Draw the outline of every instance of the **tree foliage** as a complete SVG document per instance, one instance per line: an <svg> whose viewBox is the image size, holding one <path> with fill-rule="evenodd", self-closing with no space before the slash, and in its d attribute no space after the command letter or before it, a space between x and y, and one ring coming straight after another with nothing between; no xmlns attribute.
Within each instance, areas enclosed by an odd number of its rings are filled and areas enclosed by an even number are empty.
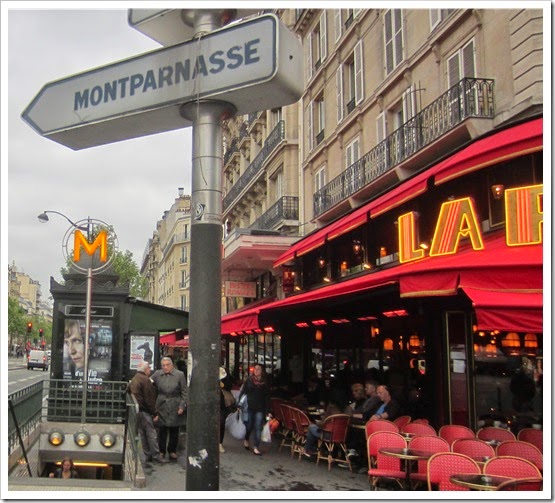
<svg viewBox="0 0 555 503"><path fill-rule="evenodd" d="M141 276L139 267L134 260L132 252L125 250L124 252L117 250L112 258L111 265L113 272L119 276L119 283L122 284L128 282L130 289L130 295L142 299L146 297L148 292L148 285L146 280L147 279ZM63 267L60 271L62 275L67 274L71 269L71 258L68 257L68 260L65 267Z"/></svg>

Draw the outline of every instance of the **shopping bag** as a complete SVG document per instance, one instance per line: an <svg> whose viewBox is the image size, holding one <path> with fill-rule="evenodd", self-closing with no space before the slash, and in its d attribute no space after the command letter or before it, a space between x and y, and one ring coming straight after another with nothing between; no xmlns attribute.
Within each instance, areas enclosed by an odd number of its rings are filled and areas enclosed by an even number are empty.
<svg viewBox="0 0 555 503"><path fill-rule="evenodd" d="M227 431L231 434L233 438L240 440L245 438L246 431L246 427L241 418L240 411L236 411L228 415L225 422L225 426Z"/></svg>
<svg viewBox="0 0 555 503"><path fill-rule="evenodd" d="M270 421L267 421L263 427L261 435L261 440L262 442L271 443L272 440L271 435L270 425Z"/></svg>

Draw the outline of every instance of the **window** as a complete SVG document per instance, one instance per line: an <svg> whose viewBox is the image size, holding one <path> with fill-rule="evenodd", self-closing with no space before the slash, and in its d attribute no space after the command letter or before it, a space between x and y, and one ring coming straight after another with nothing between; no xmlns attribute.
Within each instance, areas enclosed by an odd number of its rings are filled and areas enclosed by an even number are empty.
<svg viewBox="0 0 555 503"><path fill-rule="evenodd" d="M273 187L274 196L274 200L277 201L283 196L283 168L281 167L273 176L271 179L271 183Z"/></svg>
<svg viewBox="0 0 555 503"><path fill-rule="evenodd" d="M347 109L345 115L349 115L355 108L355 106L362 102L364 97L363 78L363 58L362 41L358 41L352 53L346 58L345 63L340 64L336 73L337 97L337 105L338 109L337 118L339 123L343 118L344 114L343 109Z"/></svg>
<svg viewBox="0 0 555 503"><path fill-rule="evenodd" d="M323 166L318 169L314 175L314 210L315 214L320 214L326 209L327 205L328 198L325 192L326 191L318 192L325 187L326 183L326 168L324 164Z"/></svg>
<svg viewBox="0 0 555 503"><path fill-rule="evenodd" d="M315 111L316 115L315 119L315 123L317 126L316 141L316 145L320 144L324 138L325 132L325 106L323 93L315 100Z"/></svg>
<svg viewBox="0 0 555 503"><path fill-rule="evenodd" d="M188 309L187 296L185 295L181 295L180 298L180 306L181 310L185 311Z"/></svg>
<svg viewBox="0 0 555 503"><path fill-rule="evenodd" d="M180 264L186 264L188 261L188 250L187 246L183 246L182 245L181 250Z"/></svg>
<svg viewBox="0 0 555 503"><path fill-rule="evenodd" d="M450 15L454 9L430 9L430 21L431 31Z"/></svg>
<svg viewBox="0 0 555 503"><path fill-rule="evenodd" d="M474 39L467 43L450 57L447 62L447 72L449 95L449 110L451 123L455 124L468 115L472 114L477 102L476 95L476 91L472 82L465 82L461 80L467 77L471 78L476 76L475 59L475 50Z"/></svg>
<svg viewBox="0 0 555 503"><path fill-rule="evenodd" d="M314 191L315 193L325 186L326 183L325 166L324 164L322 167L318 169L314 176Z"/></svg>
<svg viewBox="0 0 555 503"><path fill-rule="evenodd" d="M353 168L349 170L350 167L359 160L360 156L360 142L358 137L346 145L345 154L345 169L348 170L346 174L344 182L345 184L346 193L350 195L354 193L358 190L357 177L357 171Z"/></svg>
<svg viewBox="0 0 555 503"><path fill-rule="evenodd" d="M181 275L180 288L187 288L188 286L188 277L187 272L188 271L184 270L182 272L181 270Z"/></svg>
<svg viewBox="0 0 555 503"><path fill-rule="evenodd" d="M320 16L319 21L314 30L308 37L308 78L311 78L315 71L319 69L321 65L327 57L327 39L326 16L326 10Z"/></svg>
<svg viewBox="0 0 555 503"><path fill-rule="evenodd" d="M402 14L402 10L398 9L393 10L389 10L385 13L384 20L385 55L386 69L386 75L389 75L399 64L403 58Z"/></svg>
<svg viewBox="0 0 555 503"><path fill-rule="evenodd" d="M335 35L335 39L336 43L341 37L342 33L342 14L343 10L341 9L335 9L334 12L334 21Z"/></svg>

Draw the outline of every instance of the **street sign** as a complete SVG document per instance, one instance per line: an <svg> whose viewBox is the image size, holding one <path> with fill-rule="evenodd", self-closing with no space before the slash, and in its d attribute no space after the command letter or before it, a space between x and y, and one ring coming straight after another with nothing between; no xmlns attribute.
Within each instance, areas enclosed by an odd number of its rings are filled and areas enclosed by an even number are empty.
<svg viewBox="0 0 555 503"><path fill-rule="evenodd" d="M153 51L46 84L22 114L22 119L43 136L75 150L86 148L191 126L191 122L181 116L180 109L183 104L203 99L215 99L232 104L240 115L282 106L296 102L303 92L302 48L295 35L284 26L274 14L267 14L214 31L201 38Z"/></svg>
<svg viewBox="0 0 555 503"><path fill-rule="evenodd" d="M128 24L132 27L164 46L174 45L191 39L195 34L193 29L195 16L202 15L203 12L208 11L218 14L222 26L234 19L238 19L253 15L262 10L260 9L128 9Z"/></svg>

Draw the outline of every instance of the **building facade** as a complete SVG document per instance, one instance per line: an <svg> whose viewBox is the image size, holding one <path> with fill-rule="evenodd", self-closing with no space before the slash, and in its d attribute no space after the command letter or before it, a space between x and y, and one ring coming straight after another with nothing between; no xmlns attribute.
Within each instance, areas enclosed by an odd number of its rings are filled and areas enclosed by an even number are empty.
<svg viewBox="0 0 555 503"><path fill-rule="evenodd" d="M51 309L48 310L41 299L41 290L40 283L32 278L22 271L18 271L15 262L8 266L9 291L9 296L18 298L20 306L25 310L28 315L47 315L44 317L52 317Z"/></svg>
<svg viewBox="0 0 555 503"><path fill-rule="evenodd" d="M181 187L178 196L170 208L164 212L162 219L158 221L152 237L148 242L144 253L140 273L148 280L148 297L147 301L164 306L189 311L189 306L190 245L191 205L190 195L185 195Z"/></svg>
<svg viewBox="0 0 555 503"><path fill-rule="evenodd" d="M277 258L266 271L275 280L275 291L258 290L256 298L236 300L222 320L224 355L230 367L244 373L247 366L264 358L277 380L300 386L312 373L331 381L346 374L361 379L370 374L388 382L410 413L428 416L436 426L452 422L476 426L493 413L519 424L541 421L543 365L543 30L543 11L532 9L297 9L277 12L302 40L305 63L305 91L297 107L287 107L287 117L298 113L297 146L297 167L284 163L284 189L299 197L297 223L280 234L285 241L297 232L300 237ZM242 247L233 234L251 224L274 202L279 184L271 178L273 162L259 172L259 181L238 188L247 159L239 149L237 166L223 160L227 195L238 193L230 207L223 206L229 228L224 251ZM226 154L241 133L241 124L237 121L226 138ZM519 381L533 382L528 401L516 390ZM263 267L254 275L242 274L244 281L264 277ZM263 112L268 137L273 111ZM279 368L272 365L279 339ZM227 272L231 278L235 269L229 264Z"/></svg>

